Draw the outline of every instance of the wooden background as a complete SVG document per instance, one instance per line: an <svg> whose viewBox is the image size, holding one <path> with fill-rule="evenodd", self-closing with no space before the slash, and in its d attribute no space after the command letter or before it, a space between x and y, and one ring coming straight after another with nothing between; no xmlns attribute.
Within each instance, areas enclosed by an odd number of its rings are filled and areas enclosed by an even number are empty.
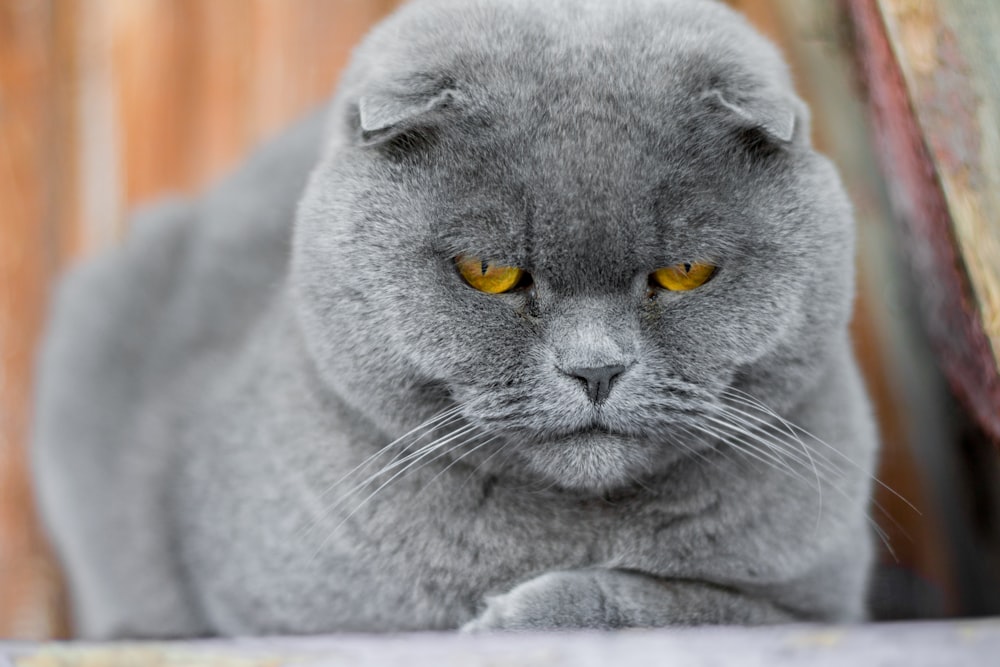
<svg viewBox="0 0 1000 667"><path fill-rule="evenodd" d="M398 3L389 0L0 0L0 637L39 638L66 633L58 579L33 519L25 463L29 431L33 357L52 280L66 264L114 243L124 231L128 211L138 203L170 191L195 192L227 170L251 145L328 96L351 47L371 24ZM955 596L936 511L931 505L914 458L915 406L899 388L898 358L884 352L897 343L889 330L898 319L886 305L886 295L864 287L882 280L885 221L889 218L871 156L857 91L850 77L850 57L840 45L833 3L790 0L732 0L789 53L804 93L815 109L830 108L831 95L836 113L818 113L816 139L844 169L869 250L861 256L863 294L855 324L859 353L876 400L888 452L883 477L923 510L919 516L885 493L881 500L907 533L885 521L900 561L934 584L946 598Z"/></svg>

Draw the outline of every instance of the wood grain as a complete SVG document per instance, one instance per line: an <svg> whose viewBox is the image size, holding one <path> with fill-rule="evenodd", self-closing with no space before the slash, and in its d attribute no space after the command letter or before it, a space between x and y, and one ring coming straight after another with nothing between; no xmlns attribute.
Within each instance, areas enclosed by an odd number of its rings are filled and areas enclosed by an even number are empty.
<svg viewBox="0 0 1000 667"><path fill-rule="evenodd" d="M61 126L64 118L56 103L65 93L67 73L73 70L72 58L57 38L65 35L70 6L56 8L44 3L20 1L0 3L0 592L0 636L42 637L60 631L58 584L34 519L26 472L26 442L29 432L32 359L35 341L42 326L48 283L59 258L62 229L73 209L73 196L61 197L62 187L73 189L73 168L64 158L72 149L72 135Z"/></svg>
<svg viewBox="0 0 1000 667"><path fill-rule="evenodd" d="M908 89L911 106L934 164L949 209L954 235L961 253L983 329L992 347L995 370L1000 356L1000 67L1000 40L1000 3L971 0L881 0L879 4L890 42ZM994 412L1000 412L1000 403L993 404Z"/></svg>
<svg viewBox="0 0 1000 667"><path fill-rule="evenodd" d="M909 230L911 261L923 284L922 303L928 329L936 344L949 381L981 427L1000 445L1000 202L1000 80L996 66L1000 52L994 37L1000 29L1000 5L962 0L849 0L862 65L865 69L884 171L889 175L894 207Z"/></svg>

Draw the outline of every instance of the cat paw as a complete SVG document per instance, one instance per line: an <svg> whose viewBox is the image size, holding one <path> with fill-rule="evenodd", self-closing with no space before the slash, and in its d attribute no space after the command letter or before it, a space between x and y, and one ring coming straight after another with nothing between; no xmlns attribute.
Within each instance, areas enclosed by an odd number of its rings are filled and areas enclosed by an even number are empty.
<svg viewBox="0 0 1000 667"><path fill-rule="evenodd" d="M598 571L576 570L546 573L521 584L504 594L487 597L485 608L479 616L461 627L461 632L466 633L500 630L511 630L515 631L618 627L613 618L609 618L609 607L600 583Z"/></svg>

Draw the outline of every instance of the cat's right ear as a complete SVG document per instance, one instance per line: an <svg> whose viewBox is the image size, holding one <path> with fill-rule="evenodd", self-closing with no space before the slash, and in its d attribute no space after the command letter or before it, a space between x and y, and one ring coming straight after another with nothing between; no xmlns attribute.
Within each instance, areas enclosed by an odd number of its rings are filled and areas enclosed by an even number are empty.
<svg viewBox="0 0 1000 667"><path fill-rule="evenodd" d="M461 100L461 94L452 87L440 82L435 85L409 86L400 85L380 87L369 91L359 98L356 109L357 113L358 141L363 146L378 146L398 138L403 135L431 128L459 105Z"/></svg>

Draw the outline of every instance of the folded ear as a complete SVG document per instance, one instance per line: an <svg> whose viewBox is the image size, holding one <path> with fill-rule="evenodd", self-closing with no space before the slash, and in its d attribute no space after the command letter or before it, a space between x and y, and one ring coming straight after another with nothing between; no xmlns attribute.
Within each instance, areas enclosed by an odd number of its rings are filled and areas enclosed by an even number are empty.
<svg viewBox="0 0 1000 667"><path fill-rule="evenodd" d="M439 120L450 109L454 107L460 98L457 91L441 83L425 82L420 85L411 84L390 86L374 89L361 96L358 102L358 116L362 145L379 145L408 131L431 125Z"/></svg>
<svg viewBox="0 0 1000 667"><path fill-rule="evenodd" d="M768 90L762 90L746 95L738 96L715 90L706 93L707 100L730 114L731 118L744 127L756 129L762 132L769 138L777 143L788 144L797 139L808 140L806 110L803 104L793 97L785 93Z"/></svg>

